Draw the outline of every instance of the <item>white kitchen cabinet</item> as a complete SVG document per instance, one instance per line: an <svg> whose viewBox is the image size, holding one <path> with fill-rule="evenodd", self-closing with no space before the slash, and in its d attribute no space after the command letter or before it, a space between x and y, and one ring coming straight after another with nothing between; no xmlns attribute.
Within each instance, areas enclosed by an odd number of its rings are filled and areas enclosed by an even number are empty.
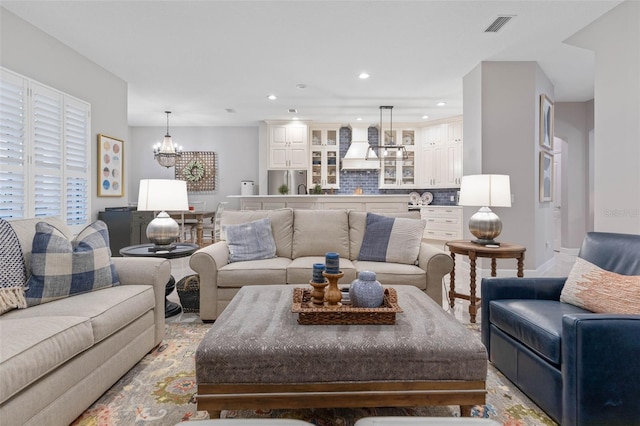
<svg viewBox="0 0 640 426"><path fill-rule="evenodd" d="M461 144L463 141L463 120L457 120L446 124L447 130L447 143L452 144L450 143L454 143Z"/></svg>
<svg viewBox="0 0 640 426"><path fill-rule="evenodd" d="M416 148L419 144L417 139L418 133L414 128L406 128L405 129L385 130L382 144L387 146L392 145L403 146L407 156L400 150L392 148L378 150L377 154L381 159L381 169L379 175L379 188L383 188L387 189L392 188L417 188L416 170L419 168L416 162Z"/></svg>
<svg viewBox="0 0 640 426"><path fill-rule="evenodd" d="M324 189L339 189L339 157L340 153L339 134L339 125L336 126L318 127L311 128L310 132L311 138L310 144L311 162L310 189L319 184Z"/></svg>
<svg viewBox="0 0 640 426"><path fill-rule="evenodd" d="M452 122L429 126L422 129L422 142L419 155L420 171L418 178L419 188L455 188L460 186L462 174L462 120L457 120Z"/></svg>
<svg viewBox="0 0 640 426"><path fill-rule="evenodd" d="M302 169L306 170L308 166L309 153L307 132L309 128L304 124L297 123L293 124L269 124L269 169Z"/></svg>
<svg viewBox="0 0 640 426"><path fill-rule="evenodd" d="M421 216L426 222L423 238L428 239L447 241L463 239L463 212L462 207L456 206L425 206L420 209Z"/></svg>

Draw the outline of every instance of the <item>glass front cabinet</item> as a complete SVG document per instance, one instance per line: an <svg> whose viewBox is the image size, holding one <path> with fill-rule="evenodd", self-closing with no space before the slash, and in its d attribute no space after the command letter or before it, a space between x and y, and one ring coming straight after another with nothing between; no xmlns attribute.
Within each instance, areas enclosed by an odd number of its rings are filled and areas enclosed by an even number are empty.
<svg viewBox="0 0 640 426"><path fill-rule="evenodd" d="M311 173L310 184L310 191L318 184L323 189L339 189L339 175L340 171L339 166L339 126L331 127L315 127L310 130Z"/></svg>
<svg viewBox="0 0 640 426"><path fill-rule="evenodd" d="M381 164L379 188L415 188L417 183L416 178L416 156L415 158L416 137L417 133L415 129L395 129L393 130L384 130L384 138L382 144L386 146L398 146L398 148L380 148L377 153L381 158Z"/></svg>

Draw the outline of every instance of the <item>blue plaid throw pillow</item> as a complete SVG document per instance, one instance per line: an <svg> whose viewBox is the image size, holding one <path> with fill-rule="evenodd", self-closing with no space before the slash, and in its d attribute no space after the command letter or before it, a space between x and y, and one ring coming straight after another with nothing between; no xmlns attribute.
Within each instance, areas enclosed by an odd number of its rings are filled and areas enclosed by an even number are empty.
<svg viewBox="0 0 640 426"><path fill-rule="evenodd" d="M63 233L53 226L45 222L37 222L36 227L36 233L34 237L30 262L31 274L27 282L25 295L28 306L32 306L75 295L113 286L119 285L119 279L115 267L111 261L111 252L109 246L108 228L103 221L96 221L81 231L73 241L69 241Z"/></svg>

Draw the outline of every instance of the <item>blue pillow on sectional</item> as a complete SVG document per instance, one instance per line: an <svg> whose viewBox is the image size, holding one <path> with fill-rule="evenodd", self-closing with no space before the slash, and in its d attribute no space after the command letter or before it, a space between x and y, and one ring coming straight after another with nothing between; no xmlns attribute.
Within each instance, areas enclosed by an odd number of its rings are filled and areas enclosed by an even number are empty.
<svg viewBox="0 0 640 426"><path fill-rule="evenodd" d="M26 285L27 289L25 295L28 306L32 306L52 301L70 296L119 285L119 278L111 259L108 231L106 224L101 221L96 221L82 230L74 240L70 241L63 233L53 226L45 222L38 222L33 242L30 265L31 275Z"/></svg>
<svg viewBox="0 0 640 426"><path fill-rule="evenodd" d="M234 262L266 259L276 257L276 247L271 228L271 222L269 218L266 218L255 221L234 225L222 225L225 234L230 253L229 260L230 263Z"/></svg>
<svg viewBox="0 0 640 426"><path fill-rule="evenodd" d="M425 221L418 219L387 217L367 212L366 225L363 240L358 258L361 261L369 261L416 264L425 227Z"/></svg>

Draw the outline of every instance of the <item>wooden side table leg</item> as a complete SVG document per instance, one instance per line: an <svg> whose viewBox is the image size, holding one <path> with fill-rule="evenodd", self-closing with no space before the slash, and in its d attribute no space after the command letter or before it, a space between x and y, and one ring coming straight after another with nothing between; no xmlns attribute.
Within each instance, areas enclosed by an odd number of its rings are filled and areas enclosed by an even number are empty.
<svg viewBox="0 0 640 426"><path fill-rule="evenodd" d="M455 253L451 252L450 254L452 258L453 262L453 268L450 274L450 283L449 298L450 308L454 308L455 302Z"/></svg>
<svg viewBox="0 0 640 426"><path fill-rule="evenodd" d="M496 258L491 258L491 277L496 277L497 273L497 263Z"/></svg>
<svg viewBox="0 0 640 426"><path fill-rule="evenodd" d="M469 252L470 268L470 298L469 296L470 303L469 308L470 320L471 324L476 322L476 315L477 311L476 302L476 253L472 251Z"/></svg>
<svg viewBox="0 0 640 426"><path fill-rule="evenodd" d="M517 277L523 278L522 277L524 276L523 272L524 254L523 252L517 259Z"/></svg>

